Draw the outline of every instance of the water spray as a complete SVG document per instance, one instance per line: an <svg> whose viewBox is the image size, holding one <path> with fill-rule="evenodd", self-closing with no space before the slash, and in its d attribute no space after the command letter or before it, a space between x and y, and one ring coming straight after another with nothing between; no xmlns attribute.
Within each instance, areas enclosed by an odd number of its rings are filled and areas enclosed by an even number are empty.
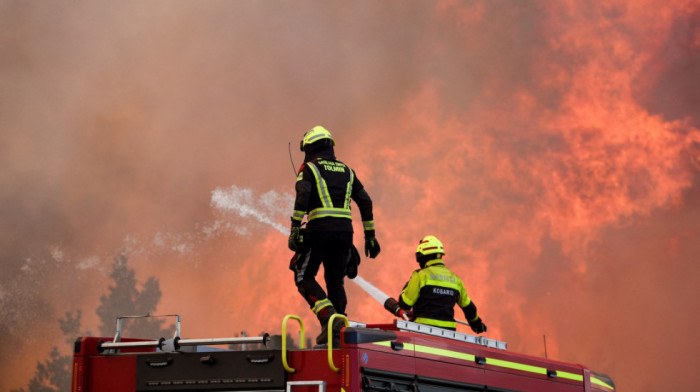
<svg viewBox="0 0 700 392"><path fill-rule="evenodd" d="M254 195L252 190L238 187L234 185L227 189L218 188L212 191L211 206L220 211L227 213L233 213L243 218L252 218L263 224L268 225L274 228L279 232L285 235L289 235L289 229L284 225L278 223L279 216L289 211L293 206L294 199L292 195L285 193L278 193L273 191L269 191L259 196Z"/></svg>
<svg viewBox="0 0 700 392"><path fill-rule="evenodd" d="M290 195L285 194L281 195L271 192L265 194L258 198L253 197L252 190L239 188L234 185L228 189L217 189L212 192L212 206L222 211L233 212L244 218L251 217L255 218L259 222L271 226L284 235L288 235L290 231L283 225L278 223L275 218L275 215L283 212L279 205L281 201L287 201L289 204L293 202ZM391 297L359 275L350 281L352 281L381 305L384 306L385 301ZM458 323L468 325L468 323L458 320L454 320Z"/></svg>

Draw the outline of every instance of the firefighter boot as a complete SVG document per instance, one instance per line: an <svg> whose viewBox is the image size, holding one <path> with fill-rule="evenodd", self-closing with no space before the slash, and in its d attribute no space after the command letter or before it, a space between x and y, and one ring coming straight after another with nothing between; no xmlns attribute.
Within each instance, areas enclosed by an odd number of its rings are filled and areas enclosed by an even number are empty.
<svg viewBox="0 0 700 392"><path fill-rule="evenodd" d="M331 336L333 347L337 348L340 344L340 333L345 324L342 319L336 318L333 322L331 329ZM321 333L316 337L316 341L317 345L322 346L327 346L328 340L328 327L329 323L328 322L323 325Z"/></svg>
<svg viewBox="0 0 700 392"><path fill-rule="evenodd" d="M341 331L345 326L345 322L344 320L340 318L336 318L333 322L332 329L333 343L333 347L339 347L341 338L340 335Z"/></svg>
<svg viewBox="0 0 700 392"><path fill-rule="evenodd" d="M321 333L316 337L316 343L319 345L326 345L328 342L328 332L329 322L332 315L336 313L334 308L330 307L323 310L328 310L322 314L318 314L319 322L321 323L322 329ZM340 331L345 325L344 321L340 318L336 318L333 322L331 329L331 336L334 347L338 347L340 343Z"/></svg>

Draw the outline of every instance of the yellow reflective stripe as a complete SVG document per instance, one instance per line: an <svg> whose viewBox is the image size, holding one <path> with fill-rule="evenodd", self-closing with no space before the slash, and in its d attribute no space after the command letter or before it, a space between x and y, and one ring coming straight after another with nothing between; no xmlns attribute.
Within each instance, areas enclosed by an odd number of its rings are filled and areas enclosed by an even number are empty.
<svg viewBox="0 0 700 392"><path fill-rule="evenodd" d="M348 183L347 183L345 199L345 209L350 209L350 202L352 190L352 186L354 181L354 175L353 171L349 168L350 175L350 179Z"/></svg>
<svg viewBox="0 0 700 392"><path fill-rule="evenodd" d="M311 211L308 213L309 220L325 217L335 217L352 219L350 208L350 198L354 176L351 170L351 177L347 187L345 198L345 208L334 208L326 183L320 173L319 169L311 162L307 162L316 180L317 190L322 204L322 208L318 208Z"/></svg>
<svg viewBox="0 0 700 392"><path fill-rule="evenodd" d="M418 352L436 355L443 356L456 359L464 360L474 362L476 357L472 354L458 352L442 349L426 346L414 345L414 351Z"/></svg>
<svg viewBox="0 0 700 392"><path fill-rule="evenodd" d="M318 133L320 134L316 134L307 138L306 143L307 144L311 144L316 141L316 139L327 137L328 136L322 133Z"/></svg>
<svg viewBox="0 0 700 392"><path fill-rule="evenodd" d="M319 170L312 162L308 162L309 167L310 167L315 178L316 179L317 189L322 205L327 208L329 207L333 207L325 180L323 178L320 174Z"/></svg>
<svg viewBox="0 0 700 392"><path fill-rule="evenodd" d="M615 390L614 387L595 377L591 375L591 382L598 385L605 387L612 390Z"/></svg>
<svg viewBox="0 0 700 392"><path fill-rule="evenodd" d="M300 221L302 220L305 214L305 212L300 210L294 210L293 212L292 219Z"/></svg>
<svg viewBox="0 0 700 392"><path fill-rule="evenodd" d="M448 321L432 319L428 318L420 317L415 318L415 322L423 324L436 326L440 327L455 328L456 326L456 322L452 321Z"/></svg>
<svg viewBox="0 0 700 392"><path fill-rule="evenodd" d="M312 309L316 315L318 312L324 308L332 305L331 301L327 298L315 302L314 306Z"/></svg>
<svg viewBox="0 0 700 392"><path fill-rule="evenodd" d="M375 230L375 228L374 221L373 220L369 221L362 221L364 230Z"/></svg>
<svg viewBox="0 0 700 392"><path fill-rule="evenodd" d="M332 217L345 218L352 219L351 211L349 210L338 208L318 208L309 212L308 216L310 221L311 220L324 217Z"/></svg>
<svg viewBox="0 0 700 392"><path fill-rule="evenodd" d="M409 344L408 342L403 344L404 349L413 350L417 352L463 360L473 362L477 361L475 355L427 346ZM485 357L485 364L495 366L543 375L547 375L547 368L492 358ZM563 378L579 382L583 382L583 375L552 369L555 370L558 378ZM614 390L614 388L606 383L592 376L590 380L594 383L608 388ZM385 341L383 342L374 342L373 344L390 347L392 342Z"/></svg>
<svg viewBox="0 0 700 392"><path fill-rule="evenodd" d="M508 361L496 359L489 358L486 360L486 364L512 369L518 370L540 374L547 375L547 369L545 368Z"/></svg>
<svg viewBox="0 0 700 392"><path fill-rule="evenodd" d="M459 285L455 282L451 282L443 280L434 280L429 278L424 282L424 286L434 286L444 288L448 288L453 289L459 292Z"/></svg>
<svg viewBox="0 0 700 392"><path fill-rule="evenodd" d="M572 373L557 370L557 377L569 379L575 381L583 382L583 375Z"/></svg>

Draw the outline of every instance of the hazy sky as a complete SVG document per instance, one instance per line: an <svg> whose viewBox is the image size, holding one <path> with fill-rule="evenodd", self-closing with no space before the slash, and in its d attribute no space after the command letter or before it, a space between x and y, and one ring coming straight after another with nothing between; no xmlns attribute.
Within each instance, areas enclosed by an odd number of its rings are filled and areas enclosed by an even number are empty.
<svg viewBox="0 0 700 392"><path fill-rule="evenodd" d="M416 265L413 254L419 238L430 233L444 241L447 264L461 275L493 338L508 341L508 350L541 356L545 334L549 357L580 364L612 376L621 391L692 390L698 386L700 249L700 7L696 1L352 1L0 1L0 342L0 391L24 386L54 345L69 353L57 321L67 312L82 309L84 329L97 332L96 306L107 289L114 256L124 253L141 282L156 276L164 293L157 313L181 313L184 336L202 338L279 330L284 314L299 314L315 334L315 319L293 284L285 235L292 207L294 176L288 148L297 167L304 158L297 145L305 130L323 124L335 136L337 157L354 168L374 200L376 226L383 253L375 260L363 260L359 273L384 291L396 296ZM392 318L374 300L348 281L350 319L367 322L389 322Z"/></svg>

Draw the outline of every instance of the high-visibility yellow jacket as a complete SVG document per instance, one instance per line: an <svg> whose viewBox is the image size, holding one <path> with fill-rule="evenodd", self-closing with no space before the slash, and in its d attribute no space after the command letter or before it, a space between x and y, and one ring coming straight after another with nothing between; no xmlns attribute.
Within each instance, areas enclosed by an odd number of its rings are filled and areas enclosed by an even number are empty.
<svg viewBox="0 0 700 392"><path fill-rule="evenodd" d="M399 306L406 310L413 309L413 316L415 322L446 328L456 328L456 323L454 319L454 305L456 304L463 310L465 317L468 321L474 321L478 318L476 307L469 297L461 279L446 267L442 259L435 259L427 262L423 268L414 271L399 297Z"/></svg>

